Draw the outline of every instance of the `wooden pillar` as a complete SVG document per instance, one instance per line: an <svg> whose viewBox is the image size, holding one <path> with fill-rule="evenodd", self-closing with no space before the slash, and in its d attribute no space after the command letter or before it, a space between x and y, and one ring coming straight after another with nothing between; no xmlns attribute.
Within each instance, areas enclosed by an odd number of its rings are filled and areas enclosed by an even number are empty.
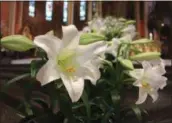
<svg viewBox="0 0 172 123"><path fill-rule="evenodd" d="M97 12L100 17L102 17L102 1L98 1L97 4Z"/></svg>
<svg viewBox="0 0 172 123"><path fill-rule="evenodd" d="M140 29L140 3L141 2L137 1L135 3L135 12L136 24L136 28L139 33Z"/></svg>
<svg viewBox="0 0 172 123"><path fill-rule="evenodd" d="M102 18L102 1L100 1L99 4L99 14Z"/></svg>
<svg viewBox="0 0 172 123"><path fill-rule="evenodd" d="M148 30L148 26L147 28L148 22L148 1L144 1L144 31L145 37L147 37L148 39L149 35L148 32L149 34Z"/></svg>
<svg viewBox="0 0 172 123"><path fill-rule="evenodd" d="M92 13L93 9L92 11L92 5L93 7L92 3L93 5L92 1L88 1L88 7L87 11L88 9L87 14L87 21L88 21L92 20L92 15L93 17Z"/></svg>
<svg viewBox="0 0 172 123"><path fill-rule="evenodd" d="M23 1L20 1L20 10L19 21L19 25L20 27L18 28L22 28L23 20Z"/></svg>
<svg viewBox="0 0 172 123"><path fill-rule="evenodd" d="M73 24L74 22L74 1L70 1L69 3L68 1L68 24Z"/></svg>
<svg viewBox="0 0 172 123"><path fill-rule="evenodd" d="M13 2L9 2L10 6L9 17L9 35L11 35L15 33L15 22L16 18L15 20L16 14L16 2L15 1Z"/></svg>

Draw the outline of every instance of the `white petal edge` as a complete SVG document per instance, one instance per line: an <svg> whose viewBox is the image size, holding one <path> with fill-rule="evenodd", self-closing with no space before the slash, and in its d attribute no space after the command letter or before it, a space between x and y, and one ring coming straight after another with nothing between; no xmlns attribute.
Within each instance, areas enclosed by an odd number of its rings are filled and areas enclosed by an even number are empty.
<svg viewBox="0 0 172 123"><path fill-rule="evenodd" d="M57 70L56 66L54 62L50 60L48 60L46 64L43 65L43 66L38 72L36 76L36 79L40 82L42 86L47 84L55 80L60 78L59 73Z"/></svg>
<svg viewBox="0 0 172 123"><path fill-rule="evenodd" d="M153 103L157 100L159 96L157 91L155 89L153 92L152 90L149 94L152 98L153 99Z"/></svg>
<svg viewBox="0 0 172 123"><path fill-rule="evenodd" d="M78 50L78 58L77 58L79 63L82 64L83 64L89 60L90 60L98 56L99 55L101 55L105 52L107 48L107 44L103 41L100 41L86 45L79 45Z"/></svg>
<svg viewBox="0 0 172 123"><path fill-rule="evenodd" d="M85 69L84 73L85 75L84 74L85 78L86 79L90 80L93 85L96 85L97 80L100 78L100 73L99 68L100 64L98 63L99 64L94 63L94 64L90 61L88 62L84 65Z"/></svg>
<svg viewBox="0 0 172 123"><path fill-rule="evenodd" d="M146 71L152 68L152 65L147 61L143 61L142 64L144 70Z"/></svg>
<svg viewBox="0 0 172 123"><path fill-rule="evenodd" d="M148 95L146 91L144 89L140 88L139 89L139 97L137 101L136 100L136 104L143 104L141 103L145 102L146 99Z"/></svg>
<svg viewBox="0 0 172 123"><path fill-rule="evenodd" d="M64 47L68 45L72 40L73 39L77 36L78 32L77 28L73 25L68 25L70 26L62 26L63 38L62 38L64 46Z"/></svg>
<svg viewBox="0 0 172 123"><path fill-rule="evenodd" d="M129 73L133 78L137 79L137 80L142 78L144 73L144 69L136 69L134 70L129 72Z"/></svg>
<svg viewBox="0 0 172 123"><path fill-rule="evenodd" d="M60 50L62 41L56 37L52 35L42 35L35 37L34 42L35 45L43 49L47 54L49 59L51 59L55 57L56 57L56 56L59 51Z"/></svg>
<svg viewBox="0 0 172 123"><path fill-rule="evenodd" d="M80 39L80 34L79 33L72 39L71 40L71 41L67 46L66 48L72 50L74 50L78 48Z"/></svg>
<svg viewBox="0 0 172 123"><path fill-rule="evenodd" d="M82 95L84 87L84 80L83 78L79 78L75 76L74 77L76 78L73 78L69 77L64 74L60 74L61 78L66 89L72 101L73 102L77 102L80 98Z"/></svg>

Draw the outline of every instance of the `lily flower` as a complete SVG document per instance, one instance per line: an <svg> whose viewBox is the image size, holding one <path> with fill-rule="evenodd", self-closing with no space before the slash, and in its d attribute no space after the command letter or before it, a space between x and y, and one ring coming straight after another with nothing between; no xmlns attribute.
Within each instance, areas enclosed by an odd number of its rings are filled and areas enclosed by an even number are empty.
<svg viewBox="0 0 172 123"><path fill-rule="evenodd" d="M128 35L129 34L130 35L132 39L136 36L136 29L134 25L128 25L127 27L122 30L122 36Z"/></svg>
<svg viewBox="0 0 172 123"><path fill-rule="evenodd" d="M165 68L163 65L163 64L154 65L154 66L150 63L146 61L143 61L142 63L143 69L136 69L130 73L132 77L136 78L136 80L133 84L134 86L139 87L139 97L136 103L136 104L140 104L144 102L146 99L149 94L152 98L154 103L158 98L158 91L159 89L163 89L166 85L167 78L163 76L166 73Z"/></svg>
<svg viewBox="0 0 172 123"><path fill-rule="evenodd" d="M91 30L92 31L100 34L104 33L102 32L105 31L105 27L106 29L105 24L103 18L97 17L99 18L94 18L93 20L88 22L88 26Z"/></svg>
<svg viewBox="0 0 172 123"><path fill-rule="evenodd" d="M96 64L98 62L94 62L93 59L98 57L96 56L100 54L106 49L106 47L105 43L101 41L87 45L79 45L80 36L78 31L74 25L71 25L67 26L63 26L62 28L63 32L63 36L62 40L58 38L53 35L45 34L47 35L42 35L35 37L34 42L37 46L43 49L47 54L49 60L47 62L38 72L36 78L39 82L40 80L41 85L45 85L53 81L61 78L64 85L73 103L79 100L82 94L84 87L84 79L88 79L95 85L97 80L100 78L100 73L99 69Z"/></svg>
<svg viewBox="0 0 172 123"><path fill-rule="evenodd" d="M117 55L118 49L121 43L125 43L130 42L132 41L132 37L130 35L126 35L126 36L119 38L113 38L111 42L108 42L108 47L106 51L106 53L112 54L115 58Z"/></svg>

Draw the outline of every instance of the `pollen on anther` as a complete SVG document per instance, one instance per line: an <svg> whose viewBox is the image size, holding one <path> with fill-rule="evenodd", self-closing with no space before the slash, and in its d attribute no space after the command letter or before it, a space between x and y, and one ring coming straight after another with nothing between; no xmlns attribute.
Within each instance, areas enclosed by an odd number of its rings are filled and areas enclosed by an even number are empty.
<svg viewBox="0 0 172 123"><path fill-rule="evenodd" d="M74 73L76 71L74 67L70 67L65 70L70 73Z"/></svg>

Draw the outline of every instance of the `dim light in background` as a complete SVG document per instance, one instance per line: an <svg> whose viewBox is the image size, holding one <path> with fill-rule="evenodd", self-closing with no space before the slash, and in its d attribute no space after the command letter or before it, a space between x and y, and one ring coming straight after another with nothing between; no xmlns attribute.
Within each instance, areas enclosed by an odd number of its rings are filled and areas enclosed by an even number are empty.
<svg viewBox="0 0 172 123"><path fill-rule="evenodd" d="M68 1L66 0L64 0L63 7L63 23L65 23L65 25L68 21L67 22L68 18Z"/></svg>
<svg viewBox="0 0 172 123"><path fill-rule="evenodd" d="M80 5L80 21L84 21L86 18L86 1L85 0L81 0Z"/></svg>
<svg viewBox="0 0 172 123"><path fill-rule="evenodd" d="M30 0L29 3L29 16L31 17L35 17L35 1L34 0Z"/></svg>
<svg viewBox="0 0 172 123"><path fill-rule="evenodd" d="M45 18L47 21L51 21L52 20L53 8L53 0L47 0L46 3L46 7L45 11L46 9L45 14Z"/></svg>

